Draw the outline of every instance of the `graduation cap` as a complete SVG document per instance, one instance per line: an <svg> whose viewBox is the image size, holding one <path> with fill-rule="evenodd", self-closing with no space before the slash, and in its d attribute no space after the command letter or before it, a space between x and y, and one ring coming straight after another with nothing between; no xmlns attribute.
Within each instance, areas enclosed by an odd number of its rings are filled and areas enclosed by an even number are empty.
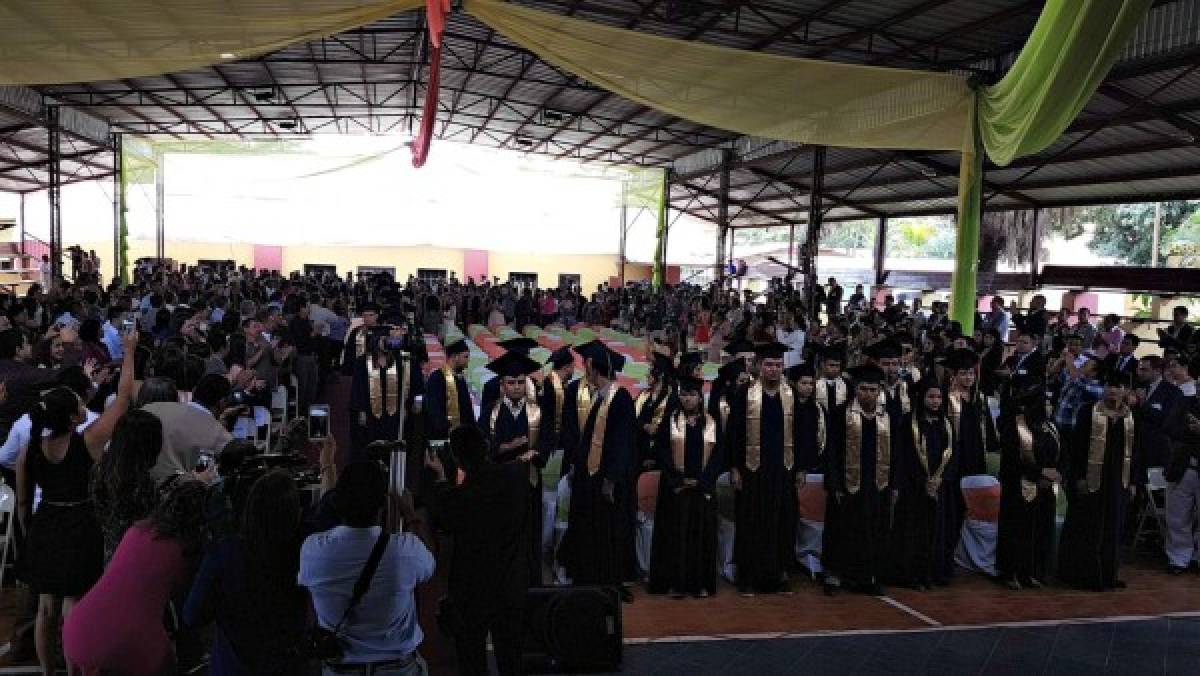
<svg viewBox="0 0 1200 676"><path fill-rule="evenodd" d="M652 373L661 377L668 377L674 375L674 365L670 357L656 351L652 356Z"/></svg>
<svg viewBox="0 0 1200 676"><path fill-rule="evenodd" d="M827 361L837 361L845 364L846 358L844 344L840 343L836 343L817 348L816 355L822 362Z"/></svg>
<svg viewBox="0 0 1200 676"><path fill-rule="evenodd" d="M739 338L732 341L725 346L724 350L727 354L734 355L750 352L755 352L755 347L753 343L743 338Z"/></svg>
<svg viewBox="0 0 1200 676"><path fill-rule="evenodd" d="M678 378L678 388L680 392L694 392L701 395L703 394L704 379L685 375Z"/></svg>
<svg viewBox="0 0 1200 676"><path fill-rule="evenodd" d="M741 373L745 372L745 361L741 359L735 359L724 365L718 369L718 375L719 379L729 382L734 382Z"/></svg>
<svg viewBox="0 0 1200 676"><path fill-rule="evenodd" d="M529 351L539 346L536 341L527 337L521 336L497 342L496 344L507 351L512 351L527 355Z"/></svg>
<svg viewBox="0 0 1200 676"><path fill-rule="evenodd" d="M816 374L815 365L811 362L805 361L787 368L787 376L790 380L797 381L801 378L806 377L816 378Z"/></svg>
<svg viewBox="0 0 1200 676"><path fill-rule="evenodd" d="M380 309L378 304L371 302L365 302L359 306L359 313L372 312L378 313Z"/></svg>
<svg viewBox="0 0 1200 676"><path fill-rule="evenodd" d="M701 351L692 351L681 354L679 361L679 366L681 370L688 370L693 369L697 366L702 364L704 360L704 353Z"/></svg>
<svg viewBox="0 0 1200 676"><path fill-rule="evenodd" d="M945 356L943 363L945 367L956 371L961 370L973 369L979 362L979 356L972 350L965 348L951 349Z"/></svg>
<svg viewBox="0 0 1200 676"><path fill-rule="evenodd" d="M870 345L865 348L864 353L873 359L878 360L890 358L900 358L902 351L902 347L897 341L891 338L886 338Z"/></svg>
<svg viewBox="0 0 1200 676"><path fill-rule="evenodd" d="M754 351L757 358L762 359L772 358L773 359L780 359L790 349L787 345L774 341L763 343L755 346Z"/></svg>
<svg viewBox="0 0 1200 676"><path fill-rule="evenodd" d="M445 352L448 357L470 351L464 339L461 338L445 346Z"/></svg>
<svg viewBox="0 0 1200 676"><path fill-rule="evenodd" d="M850 370L850 374L856 384L881 384L885 381L886 377L882 369L874 365L866 364L854 368Z"/></svg>
<svg viewBox="0 0 1200 676"><path fill-rule="evenodd" d="M530 374L537 371L541 365L536 361L517 351L510 351L487 364L486 368L501 377L516 377Z"/></svg>
<svg viewBox="0 0 1200 676"><path fill-rule="evenodd" d="M574 364L574 358L569 347L564 346L556 350L550 355L549 362L555 370L570 364Z"/></svg>
<svg viewBox="0 0 1200 676"><path fill-rule="evenodd" d="M585 359L591 362L594 369L605 377L611 377L622 370L625 363L625 357L609 348L601 340L594 340L575 347L575 351Z"/></svg>

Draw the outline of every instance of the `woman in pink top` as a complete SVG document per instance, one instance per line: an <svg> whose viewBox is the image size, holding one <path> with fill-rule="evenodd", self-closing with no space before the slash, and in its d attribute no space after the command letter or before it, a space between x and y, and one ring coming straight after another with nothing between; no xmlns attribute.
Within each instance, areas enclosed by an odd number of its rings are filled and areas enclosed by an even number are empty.
<svg viewBox="0 0 1200 676"><path fill-rule="evenodd" d="M67 617L63 630L63 648L68 660L87 676L104 674L145 675L169 673L175 662L173 645L163 625L164 610L174 595L187 589L207 530L204 516L207 488L203 482L187 479L177 484L149 518L135 524L127 531L103 575Z"/></svg>

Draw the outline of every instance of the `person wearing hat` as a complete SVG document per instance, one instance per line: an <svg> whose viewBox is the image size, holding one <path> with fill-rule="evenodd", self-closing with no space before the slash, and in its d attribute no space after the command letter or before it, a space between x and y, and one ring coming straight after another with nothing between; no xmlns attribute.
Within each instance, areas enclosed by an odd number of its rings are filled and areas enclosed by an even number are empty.
<svg viewBox="0 0 1200 676"><path fill-rule="evenodd" d="M708 401L708 411L718 422L724 433L728 428L728 421L730 410L730 402L738 387L749 383L752 379L745 366L745 362L740 359L736 359L718 368L717 376L712 385Z"/></svg>
<svg viewBox="0 0 1200 676"><path fill-rule="evenodd" d="M491 410L496 401L500 400L501 394L500 380L496 378L491 378L483 384L481 395L481 412ZM535 341L525 336L520 336L495 343L507 352L515 352L521 355L528 356L529 352L540 345ZM530 377L525 379L530 398L537 399L537 383Z"/></svg>
<svg viewBox="0 0 1200 676"><path fill-rule="evenodd" d="M376 441L396 441L404 438L406 431L400 427L405 416L401 412L419 413L418 396L422 396L425 386L420 369L401 350L388 349L388 340L393 336L387 327L376 326L366 335L367 354L355 358L351 386L350 399L352 454L360 453L369 444Z"/></svg>
<svg viewBox="0 0 1200 676"><path fill-rule="evenodd" d="M1001 459L999 474L1002 489L999 516L996 565L999 578L1012 590L1040 587L1049 574L1055 534L1056 500L1054 486L1062 481L1058 470L1063 450L1059 432L1047 415L1044 379L1038 376L1026 374L1014 378L1007 389L1002 413L999 419Z"/></svg>
<svg viewBox="0 0 1200 676"><path fill-rule="evenodd" d="M661 429L662 467L656 506L648 585L648 591L653 594L669 593L678 598L688 595L707 597L716 592L716 543L717 517L715 493L716 479L724 470L724 456L719 428L715 419L703 410L703 379L685 375L678 378L679 406L670 415Z"/></svg>
<svg viewBox="0 0 1200 676"><path fill-rule="evenodd" d="M476 425L476 420L469 388L463 373L469 361L469 349L464 339L458 339L445 347L446 361L442 368L431 372L427 381L424 405L427 422L428 438L432 440L448 439L451 430L460 425Z"/></svg>
<svg viewBox="0 0 1200 676"><path fill-rule="evenodd" d="M548 448L540 435L542 420L542 410L534 396L530 396L527 385L528 376L540 369L539 363L513 349L487 364L486 368L495 374L501 390L501 398L483 413L482 427L486 436L491 460L497 463L521 462L529 465L529 502L530 540L527 547L530 584L540 585L542 577L541 543L542 499L542 483L540 469L545 466L549 456Z"/></svg>
<svg viewBox="0 0 1200 676"><path fill-rule="evenodd" d="M842 586L876 595L882 594L881 578L887 569L888 534L891 528L897 499L894 444L898 443L900 430L893 429L890 418L881 402L881 390L885 375L876 365L864 365L853 369L854 397L846 404L831 410L829 416L829 441L826 454L825 483L827 494L826 518L823 539L822 565L827 570L824 585L825 594L832 595Z"/></svg>
<svg viewBox="0 0 1200 676"><path fill-rule="evenodd" d="M354 327L347 332L341 363L341 368L344 375L353 375L355 368L355 360L368 354L367 336L379 324L379 306L371 302L366 302L359 305L362 322L359 326Z"/></svg>
<svg viewBox="0 0 1200 676"><path fill-rule="evenodd" d="M549 369L544 378L538 399L538 403L542 411L541 435L549 449L560 450L564 448L561 431L561 427L567 408L566 389L573 378L575 367L574 356L569 347L564 346L552 352L548 361Z"/></svg>
<svg viewBox="0 0 1200 676"><path fill-rule="evenodd" d="M933 584L946 585L953 574L953 559L961 518L957 492L959 488L952 428L945 409L943 391L932 381L913 388L912 409L896 420L897 482L899 494L892 540L898 582L916 588L929 590Z"/></svg>
<svg viewBox="0 0 1200 676"><path fill-rule="evenodd" d="M948 384L946 388L946 406L948 415L954 431L958 466L962 476L985 474L987 470L987 453L998 451L997 435L990 408L977 387L977 369L979 358L974 351L963 348L955 348L948 353L943 363Z"/></svg>
<svg viewBox="0 0 1200 676"><path fill-rule="evenodd" d="M820 376L816 382L816 399L828 410L845 405L848 395L848 386L842 375L842 371L846 358L844 346L829 345L819 351Z"/></svg>
<svg viewBox="0 0 1200 676"><path fill-rule="evenodd" d="M704 379L704 353L700 351L692 351L681 354L679 358L679 363L677 371L679 377L687 377Z"/></svg>
<svg viewBox="0 0 1200 676"><path fill-rule="evenodd" d="M1063 485L1066 490L1068 505L1060 541L1058 561L1058 579L1069 586L1099 591L1125 587L1119 576L1119 553L1121 525L1126 513L1126 501L1133 495L1134 485L1130 480L1135 425L1133 412L1126 402L1130 381L1128 374L1113 373L1106 375L1102 400L1082 406L1073 431L1064 435L1065 447L1062 460Z"/></svg>
<svg viewBox="0 0 1200 676"><path fill-rule="evenodd" d="M673 389L674 369L670 358L660 353L653 353L653 365L647 376L647 387L635 398L637 461L637 473L656 469L659 455L657 445L661 429L665 423L668 411L677 407Z"/></svg>
<svg viewBox="0 0 1200 676"><path fill-rule="evenodd" d="M796 395L796 419L800 437L800 441L796 455L797 469L796 480L798 485L803 483L808 473L821 473L827 440L827 409L816 400L816 386L815 369L811 363L802 363L789 370L789 378Z"/></svg>
<svg viewBox="0 0 1200 676"><path fill-rule="evenodd" d="M582 431L582 427L588 416L592 403L592 389L585 374L573 380L566 380L574 374L574 357L571 352L586 360L584 353L586 344L569 348L563 348L558 352L560 363L566 363L566 359L570 358L572 366L568 371L566 366L561 367L560 374L565 374L567 378L560 378L560 382L565 383L562 389L563 402L561 408L561 422L559 426L559 447L564 451L561 466L561 477L565 477L569 474Z"/></svg>
<svg viewBox="0 0 1200 676"><path fill-rule="evenodd" d="M571 464L571 498L566 532L559 551L559 559L573 583L585 585L620 585L619 589L623 602L633 602L632 592L624 584L634 572L629 567L634 563L632 522L635 511L633 477L635 452L633 435L635 423L633 399L615 380L624 365L625 358L598 341L592 341L576 349L584 357L586 378L592 393L592 399L583 421Z"/></svg>
<svg viewBox="0 0 1200 676"><path fill-rule="evenodd" d="M783 377L783 355L788 347L779 343L766 343L757 347L759 379L737 389L731 400L728 431L731 477L736 493L736 526L734 552L739 592L744 595L759 593L787 593L791 591L787 572L795 557L796 520L795 477L799 437L795 426L796 403L795 393Z"/></svg>

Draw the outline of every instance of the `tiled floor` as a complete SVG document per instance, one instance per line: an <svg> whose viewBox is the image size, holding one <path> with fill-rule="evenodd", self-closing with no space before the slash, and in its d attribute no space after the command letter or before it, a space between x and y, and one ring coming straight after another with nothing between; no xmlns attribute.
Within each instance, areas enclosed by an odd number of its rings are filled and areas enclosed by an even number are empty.
<svg viewBox="0 0 1200 676"><path fill-rule="evenodd" d="M1021 674L1192 674L1200 673L1200 618L1162 618L1150 620L1047 625L1035 627L951 630L939 629L869 634L817 636L763 640L724 640L700 642L666 642L627 646L622 674L825 674Z"/></svg>

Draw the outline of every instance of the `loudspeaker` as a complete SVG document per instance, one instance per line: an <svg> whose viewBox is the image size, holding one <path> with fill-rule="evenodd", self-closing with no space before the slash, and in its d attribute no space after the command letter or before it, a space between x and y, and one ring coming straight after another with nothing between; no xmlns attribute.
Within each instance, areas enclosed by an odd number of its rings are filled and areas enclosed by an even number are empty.
<svg viewBox="0 0 1200 676"><path fill-rule="evenodd" d="M529 589L526 598L523 655L524 668L531 673L559 672L618 671L622 660L622 639L621 602L617 590L612 587L536 587Z"/></svg>

